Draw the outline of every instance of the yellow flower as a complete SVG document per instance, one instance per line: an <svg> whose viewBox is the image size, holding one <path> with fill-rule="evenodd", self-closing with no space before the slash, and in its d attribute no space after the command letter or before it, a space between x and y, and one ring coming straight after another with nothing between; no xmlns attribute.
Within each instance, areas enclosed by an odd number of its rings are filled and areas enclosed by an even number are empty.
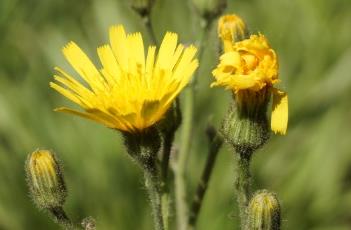
<svg viewBox="0 0 351 230"><path fill-rule="evenodd" d="M56 83L51 82L50 86L69 99L83 108L86 112L81 112L64 107L55 110L74 114L95 121L111 128L129 132L139 132L153 125L161 119L179 93L187 84L198 65L198 60L194 58L196 50L194 46L185 47L181 44L177 45L177 33L166 33L156 58L156 47L152 46L148 48L147 56L145 59L143 41L140 33L126 34L122 25L110 27L110 44L99 47L97 51L103 67L99 71L83 51L73 41L64 47L63 52L68 61L88 85L88 88L61 69L56 67L61 76L54 76L56 81L66 87L63 87Z"/></svg>
<svg viewBox="0 0 351 230"><path fill-rule="evenodd" d="M251 100L258 100L265 101L264 99L267 95L267 88L268 90L268 95L273 94L273 103L271 119L271 129L276 133L285 134L286 132L288 119L288 99L287 94L273 87L273 85L279 82L278 75L278 62L276 53L269 45L267 40L263 35L259 34L260 35L251 35L250 38L234 43L232 47L232 51L225 52L220 58L220 62L216 69L212 72L216 80L211 86L222 86L232 90L234 92L239 103L244 103L246 102L241 100L247 100L248 96L246 95L252 95ZM257 94L264 98L258 99Z"/></svg>
<svg viewBox="0 0 351 230"><path fill-rule="evenodd" d="M231 14L227 15L221 16L218 22L218 34L221 39L222 39L223 43L224 51L226 52L231 51L234 49L232 47L235 41L239 38L240 40L244 38L246 36L247 32L246 26L243 20L238 16L234 14Z"/></svg>

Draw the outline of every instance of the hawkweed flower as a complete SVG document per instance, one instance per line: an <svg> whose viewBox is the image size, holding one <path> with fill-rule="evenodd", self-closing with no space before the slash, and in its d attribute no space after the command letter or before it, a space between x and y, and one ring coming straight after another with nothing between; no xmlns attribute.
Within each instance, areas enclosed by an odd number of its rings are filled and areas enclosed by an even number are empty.
<svg viewBox="0 0 351 230"><path fill-rule="evenodd" d="M255 105L265 103L271 94L273 95L272 111L271 118L271 128L273 132L281 134L286 134L288 118L288 98L286 93L274 87L275 84L279 82L278 75L278 62L276 53L269 45L265 36L261 34L257 35L251 35L249 39L234 43L233 50L225 53L220 57L220 63L213 72L216 81L210 86L222 86L234 92L236 101L239 106L247 106L254 110Z"/></svg>
<svg viewBox="0 0 351 230"><path fill-rule="evenodd" d="M88 86L81 83L60 68L55 68L59 74L54 76L56 82L51 82L50 86L82 108L84 112L79 111L64 107L55 110L72 114L103 124L110 128L130 133L138 133L152 126L162 119L174 100L189 81L192 75L198 66L198 60L194 58L196 50L194 46L185 47L181 44L177 45L178 36L174 33L166 33L157 55L155 46L150 46L145 59L143 40L140 33L126 34L122 25L110 27L110 44L99 47L97 51L103 68L98 69L76 43L70 42L63 49L64 56Z"/></svg>
<svg viewBox="0 0 351 230"><path fill-rule="evenodd" d="M223 16L219 18L218 25L218 35L221 40L222 40L223 44L223 48L225 52L233 51L233 44L237 41L242 40L247 37L248 32L245 24L243 20L238 16L234 14L229 14Z"/></svg>
<svg viewBox="0 0 351 230"><path fill-rule="evenodd" d="M222 130L227 141L232 144L237 151L250 153L262 146L269 139L269 132L267 116L267 107L272 94L273 98L271 117L271 130L275 133L284 135L286 133L288 120L288 98L286 93L276 88L275 85L279 82L278 75L278 62L276 53L269 45L265 36L261 34L257 35L252 35L248 38L241 41L233 42L231 50L227 50L220 58L220 62L216 68L212 72L216 81L211 84L211 86L221 86L232 91L234 96L235 104L228 114L224 122Z"/></svg>

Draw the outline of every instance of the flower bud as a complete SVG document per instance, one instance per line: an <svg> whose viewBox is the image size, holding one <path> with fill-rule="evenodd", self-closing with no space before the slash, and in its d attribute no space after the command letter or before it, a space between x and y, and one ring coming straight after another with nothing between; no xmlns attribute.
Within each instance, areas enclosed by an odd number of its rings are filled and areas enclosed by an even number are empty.
<svg viewBox="0 0 351 230"><path fill-rule="evenodd" d="M235 101L229 110L223 122L221 132L225 140L240 154L252 154L252 152L260 147L269 139L270 135L268 121L266 113L270 95L270 91L261 91L257 92L251 91L239 91L235 96Z"/></svg>
<svg viewBox="0 0 351 230"><path fill-rule="evenodd" d="M205 18L213 18L221 14L226 7L227 5L227 0L192 0L193 3L198 12Z"/></svg>
<svg viewBox="0 0 351 230"><path fill-rule="evenodd" d="M218 22L218 35L221 39L223 43L224 50L225 52L232 51L233 49L232 45L236 42L243 40L248 37L248 32L245 24L243 20L238 16L234 14L229 14L231 15L225 15L221 17L220 18Z"/></svg>
<svg viewBox="0 0 351 230"><path fill-rule="evenodd" d="M28 184L30 190L30 194L32 198L39 208L44 209L51 209L64 206L65 199L67 195L66 187L64 182L62 168L58 162L54 154L48 150L38 150L28 155L28 157L25 166Z"/></svg>
<svg viewBox="0 0 351 230"><path fill-rule="evenodd" d="M263 190L257 192L250 201L248 208L248 212L247 227L246 229L251 230L279 230L281 222L281 214L280 205L278 200L275 194L267 191Z"/></svg>
<svg viewBox="0 0 351 230"><path fill-rule="evenodd" d="M155 1L156 0L132 0L131 3L132 8L139 14L143 17L149 14L152 7Z"/></svg>

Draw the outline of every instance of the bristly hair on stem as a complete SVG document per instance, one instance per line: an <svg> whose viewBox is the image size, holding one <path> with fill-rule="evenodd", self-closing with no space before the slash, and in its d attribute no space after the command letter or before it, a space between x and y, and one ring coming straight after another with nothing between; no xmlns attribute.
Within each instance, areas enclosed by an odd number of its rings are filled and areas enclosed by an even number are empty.
<svg viewBox="0 0 351 230"><path fill-rule="evenodd" d="M244 229L247 217L247 208L251 194L251 185L250 162L252 153L242 152L236 154L237 158L236 177L235 185L237 200L239 208L240 216L240 221L242 229Z"/></svg>
<svg viewBox="0 0 351 230"><path fill-rule="evenodd" d="M54 221L55 222L59 224L63 229L67 230L71 230L75 229L73 224L71 220L70 220L65 212L62 207L55 207L48 209L48 211L50 215Z"/></svg>

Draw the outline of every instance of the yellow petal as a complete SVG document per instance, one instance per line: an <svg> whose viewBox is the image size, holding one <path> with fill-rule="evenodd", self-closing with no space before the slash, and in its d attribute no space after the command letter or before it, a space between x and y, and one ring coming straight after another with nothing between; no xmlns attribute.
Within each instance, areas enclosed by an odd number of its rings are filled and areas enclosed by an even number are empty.
<svg viewBox="0 0 351 230"><path fill-rule="evenodd" d="M70 42L63 48L63 52L65 56L68 61L77 72L90 86L94 91L101 90L105 89L104 88L104 82L99 72L91 61L88 57L79 47L76 43L72 42Z"/></svg>
<svg viewBox="0 0 351 230"><path fill-rule="evenodd" d="M172 63L172 58L174 54L175 50L177 46L177 42L178 38L177 34L169 32L167 32L162 42L160 47L159 52L156 63L156 65L160 67L161 68L170 68L170 67Z"/></svg>
<svg viewBox="0 0 351 230"><path fill-rule="evenodd" d="M103 46L98 48L97 51L101 62L103 66L103 70L104 76L109 85L111 85L116 84L116 83L119 78L121 74L121 71L113 52L110 46L109 45L105 45Z"/></svg>
<svg viewBox="0 0 351 230"><path fill-rule="evenodd" d="M140 33L135 33L127 36L128 48L128 50L130 54L130 59L134 61L137 65L140 68L138 72L144 72L145 64L145 60L144 47L142 37Z"/></svg>
<svg viewBox="0 0 351 230"><path fill-rule="evenodd" d="M61 108L57 108L53 111L59 112L63 112L76 115L96 122L99 123L103 124L108 127L113 128L116 126L111 122L101 118L101 117L95 115L91 113L80 112L75 110L64 107L59 107Z"/></svg>
<svg viewBox="0 0 351 230"><path fill-rule="evenodd" d="M274 88L273 91L273 102L272 106L271 123L271 128L274 133L278 133L282 135L285 135L286 133L288 121L288 98L287 93L284 92Z"/></svg>
<svg viewBox="0 0 351 230"><path fill-rule="evenodd" d="M236 90L242 90L246 89L253 88L257 83L254 78L249 76L243 75L232 75L228 77L228 88L233 88Z"/></svg>
<svg viewBox="0 0 351 230"><path fill-rule="evenodd" d="M110 28L110 32L109 37L110 35L110 41L112 49L120 66L124 71L128 71L128 61L129 57L128 52L128 47L127 36L126 34L123 26L119 25L120 26L113 26Z"/></svg>

